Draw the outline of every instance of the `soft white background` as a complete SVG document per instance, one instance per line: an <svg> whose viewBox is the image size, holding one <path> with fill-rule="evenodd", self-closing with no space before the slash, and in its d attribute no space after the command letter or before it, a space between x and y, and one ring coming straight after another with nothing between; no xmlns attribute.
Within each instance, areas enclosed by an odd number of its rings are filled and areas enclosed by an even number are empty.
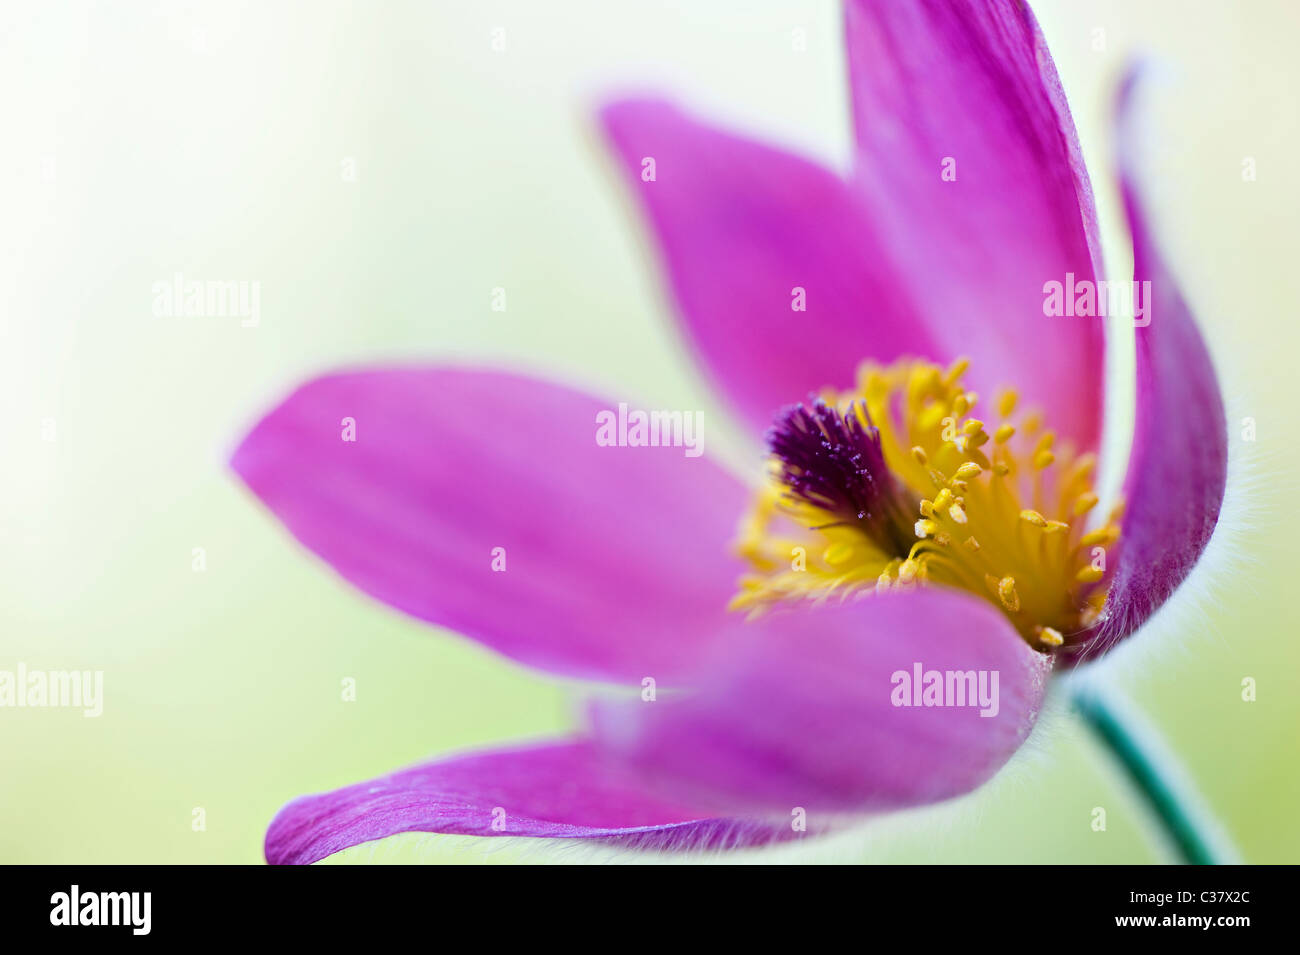
<svg viewBox="0 0 1300 955"><path fill-rule="evenodd" d="M55 710L0 711L0 862L257 861L266 821L291 796L360 780L441 751L559 730L569 719L566 692L467 643L398 617L345 588L294 544L225 471L224 457L250 419L299 379L331 366L393 356L512 364L662 407L717 408L682 356L639 225L594 135L589 111L610 89L664 89L725 121L842 165L850 149L838 6L811 2L447 2L431 3L6 3L0 11L0 667L103 668L107 701L101 720ZM1239 489L1238 556L1196 577L1182 620L1112 667L1171 740L1252 861L1295 861L1300 652L1293 592L1296 392L1295 265L1298 7L1284 0L1036 3L1074 109L1108 223L1114 264L1125 262L1108 170L1110 96L1127 55L1154 52L1170 69L1151 103L1152 170L1162 228L1223 367L1234 414L1258 419L1259 441L1233 447L1253 482ZM1142 861L1160 857L1145 821L1068 718L1058 718L996 782L957 807L891 820L812 851L823 857L871 860ZM262 324L153 317L150 285L175 273L262 282ZM360 859L512 859L519 848L410 835L349 854ZM709 445L748 466L747 449L712 428ZM1240 702L1241 677L1259 680L1259 701ZM338 702L343 677L358 679L358 702ZM208 572L190 572L191 547L207 548ZM509 311L489 310L492 287L508 288ZM1090 831L1091 808L1108 808L1109 831ZM1241 182L1242 157L1256 157L1259 181ZM808 52L791 51L792 29L808 30ZM41 441L42 419L57 419L58 441ZM207 831L190 830L192 808L207 810ZM506 28L506 52L490 49L494 27ZM344 159L356 159L356 182L342 180Z"/></svg>

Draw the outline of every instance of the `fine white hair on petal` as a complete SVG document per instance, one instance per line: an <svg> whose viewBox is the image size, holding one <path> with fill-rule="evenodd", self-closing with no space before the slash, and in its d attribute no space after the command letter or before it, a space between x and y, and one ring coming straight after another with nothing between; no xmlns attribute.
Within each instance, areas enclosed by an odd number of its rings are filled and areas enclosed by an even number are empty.
<svg viewBox="0 0 1300 955"><path fill-rule="evenodd" d="M1254 600L1257 558L1254 543L1262 532L1267 517L1292 496L1294 477L1287 472L1277 449L1261 449L1261 443L1243 441L1238 428L1252 406L1236 388L1226 400L1229 432L1227 479L1222 507L1213 534L1189 575L1152 617L1138 630L1103 655L1081 665L1122 687L1131 687L1152 673L1167 670L1174 658L1182 665L1194 665L1195 651L1208 640L1226 643L1230 635L1212 625L1212 613L1232 606L1233 602ZM1221 383L1224 379L1222 351L1216 357Z"/></svg>

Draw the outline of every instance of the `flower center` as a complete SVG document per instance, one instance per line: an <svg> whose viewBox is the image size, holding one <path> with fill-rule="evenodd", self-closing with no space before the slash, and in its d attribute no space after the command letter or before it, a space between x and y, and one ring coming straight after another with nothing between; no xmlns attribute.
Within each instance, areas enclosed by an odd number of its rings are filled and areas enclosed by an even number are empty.
<svg viewBox="0 0 1300 955"><path fill-rule="evenodd" d="M979 398L960 383L969 363L962 359L946 370L922 361L904 360L887 367L864 364L854 393L825 392L809 404L783 409L769 433L771 469L742 531L739 549L752 567L731 607L756 612L776 603L800 600L846 599L888 589L932 585L957 587L979 595L1001 609L1031 645L1046 651L1068 643L1094 621L1104 602L1107 582L1106 551L1119 537L1119 507L1103 522L1092 518L1098 499L1091 486L1095 457L1060 445L1035 412L1016 416L1017 394L1008 390L997 397L995 427L971 415Z"/></svg>

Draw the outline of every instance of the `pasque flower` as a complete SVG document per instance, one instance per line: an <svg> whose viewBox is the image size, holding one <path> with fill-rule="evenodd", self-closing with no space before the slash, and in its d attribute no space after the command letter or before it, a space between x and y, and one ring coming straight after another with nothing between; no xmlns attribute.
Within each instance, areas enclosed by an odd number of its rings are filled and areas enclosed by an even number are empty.
<svg viewBox="0 0 1300 955"><path fill-rule="evenodd" d="M1051 672L1101 654L1136 631L1185 579L1215 527L1226 479L1226 422L1213 367L1186 303L1154 244L1124 148L1119 173L1134 246L1134 281L1148 282L1147 325L1136 329L1135 431L1120 505L1104 508L1093 489L1103 401L1104 319L1044 314L1047 283L1101 279L1093 195L1055 69L1033 15L1019 0L850 0L845 21L856 150L848 175L710 126L654 98L613 102L600 116L618 163L649 220L692 352L768 453L748 482L679 449L601 447L593 438L597 416L615 403L520 375L444 366L379 367L328 374L298 388L254 427L233 456L233 468L297 538L360 590L418 619L453 629L531 667L623 687L629 699L603 693L573 738L451 758L288 804L269 827L265 855L274 863L309 863L346 847L405 831L588 839L648 848L733 847L798 836L797 817L814 830L846 813L876 812L952 797L982 784L1031 732ZM994 705L963 705L953 690L986 693L992 678ZM339 440L342 419L355 421L355 441Z"/></svg>

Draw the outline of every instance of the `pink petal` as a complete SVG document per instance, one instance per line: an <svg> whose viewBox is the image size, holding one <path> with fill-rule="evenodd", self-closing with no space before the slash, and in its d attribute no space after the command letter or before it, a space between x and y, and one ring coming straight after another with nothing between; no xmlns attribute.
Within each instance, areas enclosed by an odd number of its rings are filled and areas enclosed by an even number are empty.
<svg viewBox="0 0 1300 955"><path fill-rule="evenodd" d="M734 631L731 642L719 645L685 697L662 695L653 703L599 704L592 721L603 744L677 796L733 811L857 811L890 809L952 797L976 787L990 777L1022 743L1037 717L1052 659L1029 648L1001 614L979 599L953 591L927 589L764 618ZM986 690L997 673L997 714L981 717L979 706L894 706L895 674L913 674L916 663L929 670L986 672Z"/></svg>
<svg viewBox="0 0 1300 955"><path fill-rule="evenodd" d="M601 447L596 444L596 413L618 406L540 381L501 373L436 368L395 367L330 374L302 386L259 422L235 453L231 465L297 538L361 590L414 617L458 631L526 664L567 674L634 681L681 670L699 652L698 637L719 627L740 569L727 547L745 502L745 488L704 457L687 457L682 447ZM342 419L356 420L356 442L341 441ZM493 571L495 548L505 548L505 571Z"/></svg>
<svg viewBox="0 0 1300 955"><path fill-rule="evenodd" d="M265 857L272 864L310 864L351 846L405 832L595 840L613 846L646 849L728 849L767 843L791 836L789 825L777 829L756 821L712 818L644 793L626 771L605 763L589 743L565 742L473 754L425 764L331 792L302 797L283 807L272 822L265 838Z"/></svg>
<svg viewBox="0 0 1300 955"><path fill-rule="evenodd" d="M971 356L970 383L983 395L1013 383L1029 403L1044 407L1051 426L1083 447L1093 448L1100 432L1104 318L1046 317L1043 286L1050 281L1095 279L1101 262L1093 198L1073 125L1050 54L1031 11L1022 0L848 0L846 27L861 186L875 224L887 235L928 320L947 349ZM941 177L946 159L955 160L955 182Z"/></svg>
<svg viewBox="0 0 1300 955"><path fill-rule="evenodd" d="M858 199L842 178L796 155L712 128L657 100L625 100L606 107L600 116L624 172L654 228L688 336L712 374L746 420L762 432L780 407L805 398L811 390L852 385L857 364L870 357L886 362L904 354L934 354L937 350L894 277L889 245L863 216ZM643 159L655 160L655 180L643 181ZM804 289L806 311L793 310L795 288Z"/></svg>
<svg viewBox="0 0 1300 955"><path fill-rule="evenodd" d="M1134 436L1124 491L1126 507L1114 576L1101 620L1079 651L1084 658L1103 652L1139 628L1169 598L1198 561L1216 525L1224 495L1227 472L1227 424L1221 394L1211 358L1177 282L1163 260L1138 193L1133 143L1125 130L1134 76L1128 77L1121 100L1121 188L1133 238L1135 282L1150 282L1148 326L1135 328L1137 382Z"/></svg>

